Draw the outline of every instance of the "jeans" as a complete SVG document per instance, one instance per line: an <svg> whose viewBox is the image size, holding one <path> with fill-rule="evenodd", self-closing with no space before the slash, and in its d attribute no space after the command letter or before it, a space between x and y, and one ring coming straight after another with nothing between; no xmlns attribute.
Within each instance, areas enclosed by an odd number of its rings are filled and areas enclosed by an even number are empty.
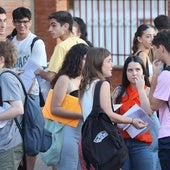
<svg viewBox="0 0 170 170"><path fill-rule="evenodd" d="M150 130L153 140L151 145L150 146L152 154L153 160L153 162L154 170L161 170L160 163L158 156L158 132L160 125L159 118L158 120L157 114L158 113L154 112L151 117L151 118L153 122L153 126L151 126Z"/></svg>
<svg viewBox="0 0 170 170"><path fill-rule="evenodd" d="M78 127L76 128L70 127L72 126L66 126L65 124L63 131L64 134L63 138L63 142L62 147L60 160L57 166L57 170L81 170L79 158L78 151L78 144L80 140L81 135L82 121L80 121Z"/></svg>
<svg viewBox="0 0 170 170"><path fill-rule="evenodd" d="M166 138L161 138L158 140L158 144L159 150L158 155L159 157L162 170L170 170L170 137L164 137Z"/></svg>
<svg viewBox="0 0 170 170"><path fill-rule="evenodd" d="M147 144L134 139L125 139L125 142L129 152L129 157L125 162L122 168L122 170L153 170L153 164L152 153L150 149L150 146Z"/></svg>

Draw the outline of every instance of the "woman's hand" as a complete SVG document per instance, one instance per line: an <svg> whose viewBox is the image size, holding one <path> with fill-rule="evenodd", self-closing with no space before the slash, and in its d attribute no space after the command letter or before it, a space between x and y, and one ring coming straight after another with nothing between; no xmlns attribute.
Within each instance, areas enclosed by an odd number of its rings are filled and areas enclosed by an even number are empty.
<svg viewBox="0 0 170 170"><path fill-rule="evenodd" d="M136 80L136 86L138 90L143 89L144 89L145 82L144 77L144 75L141 75L137 77Z"/></svg>
<svg viewBox="0 0 170 170"><path fill-rule="evenodd" d="M136 118L135 117L132 121L132 125L136 127L137 129L141 129L147 126L149 124L145 122L140 119Z"/></svg>

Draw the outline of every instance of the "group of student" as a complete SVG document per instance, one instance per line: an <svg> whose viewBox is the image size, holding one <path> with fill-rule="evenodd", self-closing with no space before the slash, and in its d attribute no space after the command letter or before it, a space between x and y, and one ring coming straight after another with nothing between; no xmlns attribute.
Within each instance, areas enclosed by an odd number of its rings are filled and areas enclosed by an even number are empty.
<svg viewBox="0 0 170 170"><path fill-rule="evenodd" d="M49 22L49 32L52 38L58 38L62 41L57 44L50 59L47 71L43 70L47 65L47 59L44 41L40 39L35 42L32 51L30 48L32 41L36 35L30 32L31 22L31 13L29 9L24 7L19 7L13 10L12 15L16 34L9 40L5 37L6 19L6 13L4 9L0 7L0 72L10 69L19 74L23 74L20 71L29 58L42 67L42 69L37 69L35 75L40 76L51 83L53 92L50 109L51 115L79 121L77 126L73 127L66 124L63 127L63 135L61 151L59 160L56 164L52 165L52 169L65 170L81 170L78 147L81 136L81 129L83 124L92 109L94 89L98 80L104 80L100 92L100 106L109 117L113 123L133 124L138 130L146 127L147 123L138 118L129 118L122 115L137 103L152 119L154 124L149 131L139 135L132 139L126 132L120 129L124 138L128 148L129 156L123 165L122 170L160 170L170 170L170 110L167 101L169 101L170 93L170 72L162 69L170 64L170 25L170 19L166 16L162 15L157 17L154 21L157 28L151 25L143 24L138 27L134 37L132 51L132 55L126 58L123 68L121 85L112 90L111 85L107 78L111 77L113 68L111 53L107 49L100 47L93 47L92 43L87 40L87 33L86 26L82 19L77 17L72 17L70 13L66 11L58 11L50 14L48 18ZM0 78L0 84L2 95L3 106L8 105L0 114L0 125L4 124L0 129L0 161L1 169L17 170L22 159L23 153L22 140L18 129L14 121L15 116L22 122L23 109L25 97L19 81L9 73L3 73ZM63 108L62 104L67 94L79 98L81 108L81 112L74 112ZM39 86L36 78L29 92L31 96L37 99L37 106L39 103ZM34 168L36 157L27 156L27 170L33 170ZM62 124L54 119L49 119L45 118L46 123L55 124ZM117 111L113 111L112 104L123 104ZM165 20L164 27L160 26ZM159 109L159 120L157 118ZM166 29L161 31L159 28ZM154 60L150 60L153 56ZM72 32L75 31L75 36ZM3 124L4 120L7 123Z"/></svg>

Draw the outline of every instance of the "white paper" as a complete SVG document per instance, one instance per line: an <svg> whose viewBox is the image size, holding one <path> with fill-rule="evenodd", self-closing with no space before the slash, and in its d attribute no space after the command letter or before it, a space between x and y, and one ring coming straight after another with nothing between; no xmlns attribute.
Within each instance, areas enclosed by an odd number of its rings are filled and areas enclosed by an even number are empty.
<svg viewBox="0 0 170 170"><path fill-rule="evenodd" d="M123 104L113 104L114 111L118 110L122 105Z"/></svg>
<svg viewBox="0 0 170 170"><path fill-rule="evenodd" d="M29 59L25 65L24 65L22 69L23 69L23 74L22 72L19 76L21 79L25 87L27 92L28 92L35 81L36 76L34 72L35 72L35 70L42 68L41 66L36 63L31 59Z"/></svg>
<svg viewBox="0 0 170 170"><path fill-rule="evenodd" d="M153 125L153 121L152 120L146 112L140 107L136 104L128 110L124 115L125 116L133 118L138 118L142 120L147 123L149 124L144 128L140 129L136 129L132 124L119 124L118 126L122 128L124 130L126 130L131 137L132 138L136 137L136 136L145 132L149 130L149 128Z"/></svg>

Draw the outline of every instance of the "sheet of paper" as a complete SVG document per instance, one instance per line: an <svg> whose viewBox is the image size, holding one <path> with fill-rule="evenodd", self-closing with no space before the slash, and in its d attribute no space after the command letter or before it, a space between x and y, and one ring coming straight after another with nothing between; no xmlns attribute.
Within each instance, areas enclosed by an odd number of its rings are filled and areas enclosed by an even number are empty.
<svg viewBox="0 0 170 170"><path fill-rule="evenodd" d="M114 111L115 111L121 107L123 105L121 104L113 104Z"/></svg>
<svg viewBox="0 0 170 170"><path fill-rule="evenodd" d="M23 69L23 73L19 75L19 76L24 84L24 85L25 86L27 93L33 84L35 80L36 76L34 73L35 71L36 70L42 67L36 63L31 59L29 59L25 65L24 65L22 69Z"/></svg>
<svg viewBox="0 0 170 170"><path fill-rule="evenodd" d="M149 123L148 124L147 127L146 127L142 129L137 129L131 124L120 124L119 127L120 125L122 129L127 131L128 133L131 137L131 138L135 138L134 137L145 132L153 125L153 121L152 120L144 110L136 104L128 110L124 115L125 116L133 118L139 118L145 122Z"/></svg>

